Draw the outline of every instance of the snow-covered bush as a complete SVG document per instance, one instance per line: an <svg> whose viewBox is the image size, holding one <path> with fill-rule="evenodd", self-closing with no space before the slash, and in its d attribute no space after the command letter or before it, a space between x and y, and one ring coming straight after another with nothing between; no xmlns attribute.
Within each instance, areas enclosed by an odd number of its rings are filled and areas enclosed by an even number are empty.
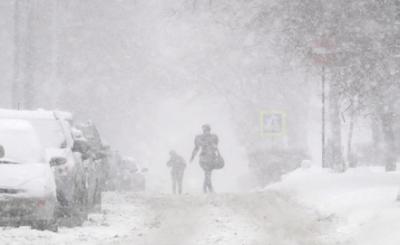
<svg viewBox="0 0 400 245"><path fill-rule="evenodd" d="M253 152L250 156L250 168L252 172L257 178L258 182L260 186L264 186L271 183L279 181L281 178L281 176L294 170L300 167L303 160L308 158L307 154L300 150L294 149L271 149L269 150L259 151Z"/></svg>

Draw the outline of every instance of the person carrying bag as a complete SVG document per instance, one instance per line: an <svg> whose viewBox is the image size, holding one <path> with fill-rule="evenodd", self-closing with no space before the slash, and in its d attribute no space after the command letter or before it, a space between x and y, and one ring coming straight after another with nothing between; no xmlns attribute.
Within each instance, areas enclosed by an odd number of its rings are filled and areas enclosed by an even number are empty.
<svg viewBox="0 0 400 245"><path fill-rule="evenodd" d="M192 162L199 151L201 150L199 158L199 163L204 172L203 193L213 193L214 191L212 180L212 171L216 169L220 169L224 167L225 163L224 160L219 152L218 147L219 140L217 135L211 133L211 127L207 124L202 126L203 134L195 136L195 147L192 153L192 156L190 162Z"/></svg>
<svg viewBox="0 0 400 245"><path fill-rule="evenodd" d="M217 147L215 154L216 152L213 162L213 168L214 170L218 170L224 168L225 164L224 158L222 156L218 148Z"/></svg>

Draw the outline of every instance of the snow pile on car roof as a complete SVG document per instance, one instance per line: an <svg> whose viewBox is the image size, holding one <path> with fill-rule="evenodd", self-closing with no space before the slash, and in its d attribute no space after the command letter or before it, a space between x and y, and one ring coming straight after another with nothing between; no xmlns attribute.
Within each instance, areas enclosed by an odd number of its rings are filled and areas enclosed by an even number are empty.
<svg viewBox="0 0 400 245"><path fill-rule="evenodd" d="M0 118L0 144L4 147L5 153L5 158L9 158L19 162L25 163L26 162L33 163L37 163L42 161L44 157L44 152L42 147L38 136L32 125L28 121L22 120L12 119L8 119Z"/></svg>
<svg viewBox="0 0 400 245"><path fill-rule="evenodd" d="M1 119L0 117L0 130L24 130L28 131L29 130L33 130L33 129L32 125L28 122L24 120L12 119Z"/></svg>
<svg viewBox="0 0 400 245"><path fill-rule="evenodd" d="M41 110L43 109L37 110L18 110L0 109L0 118L18 118L22 119L26 118L47 119L52 119L56 118L66 120L72 120L73 116L72 117L72 113L68 112L61 111L57 111Z"/></svg>

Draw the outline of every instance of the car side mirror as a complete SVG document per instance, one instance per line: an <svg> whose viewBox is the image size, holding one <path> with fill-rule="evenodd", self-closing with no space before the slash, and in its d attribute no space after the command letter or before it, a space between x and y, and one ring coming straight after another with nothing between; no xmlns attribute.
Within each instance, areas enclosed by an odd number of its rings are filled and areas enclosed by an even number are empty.
<svg viewBox="0 0 400 245"><path fill-rule="evenodd" d="M3 146L1 144L0 147L0 158L3 158L5 155L5 151Z"/></svg>
<svg viewBox="0 0 400 245"><path fill-rule="evenodd" d="M95 154L96 160L99 160L107 158L107 154L103 152L98 152Z"/></svg>
<svg viewBox="0 0 400 245"><path fill-rule="evenodd" d="M65 140L60 144L60 148L62 149L66 149L67 147L67 141Z"/></svg>
<svg viewBox="0 0 400 245"><path fill-rule="evenodd" d="M88 152L89 150L89 146L87 142L80 140L75 140L73 144L72 151L72 152L77 153L79 153L83 154Z"/></svg>
<svg viewBox="0 0 400 245"><path fill-rule="evenodd" d="M55 157L51 158L50 162L50 166L53 167L55 167L66 164L67 163L67 159L63 157Z"/></svg>

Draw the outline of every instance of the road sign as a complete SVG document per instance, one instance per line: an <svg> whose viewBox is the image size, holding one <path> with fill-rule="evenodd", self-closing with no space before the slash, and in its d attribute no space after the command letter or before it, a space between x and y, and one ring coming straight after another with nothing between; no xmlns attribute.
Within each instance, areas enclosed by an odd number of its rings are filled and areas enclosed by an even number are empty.
<svg viewBox="0 0 400 245"><path fill-rule="evenodd" d="M285 113L281 112L262 112L260 113L261 123L261 134L264 136L278 136L285 135L286 133L286 117Z"/></svg>

